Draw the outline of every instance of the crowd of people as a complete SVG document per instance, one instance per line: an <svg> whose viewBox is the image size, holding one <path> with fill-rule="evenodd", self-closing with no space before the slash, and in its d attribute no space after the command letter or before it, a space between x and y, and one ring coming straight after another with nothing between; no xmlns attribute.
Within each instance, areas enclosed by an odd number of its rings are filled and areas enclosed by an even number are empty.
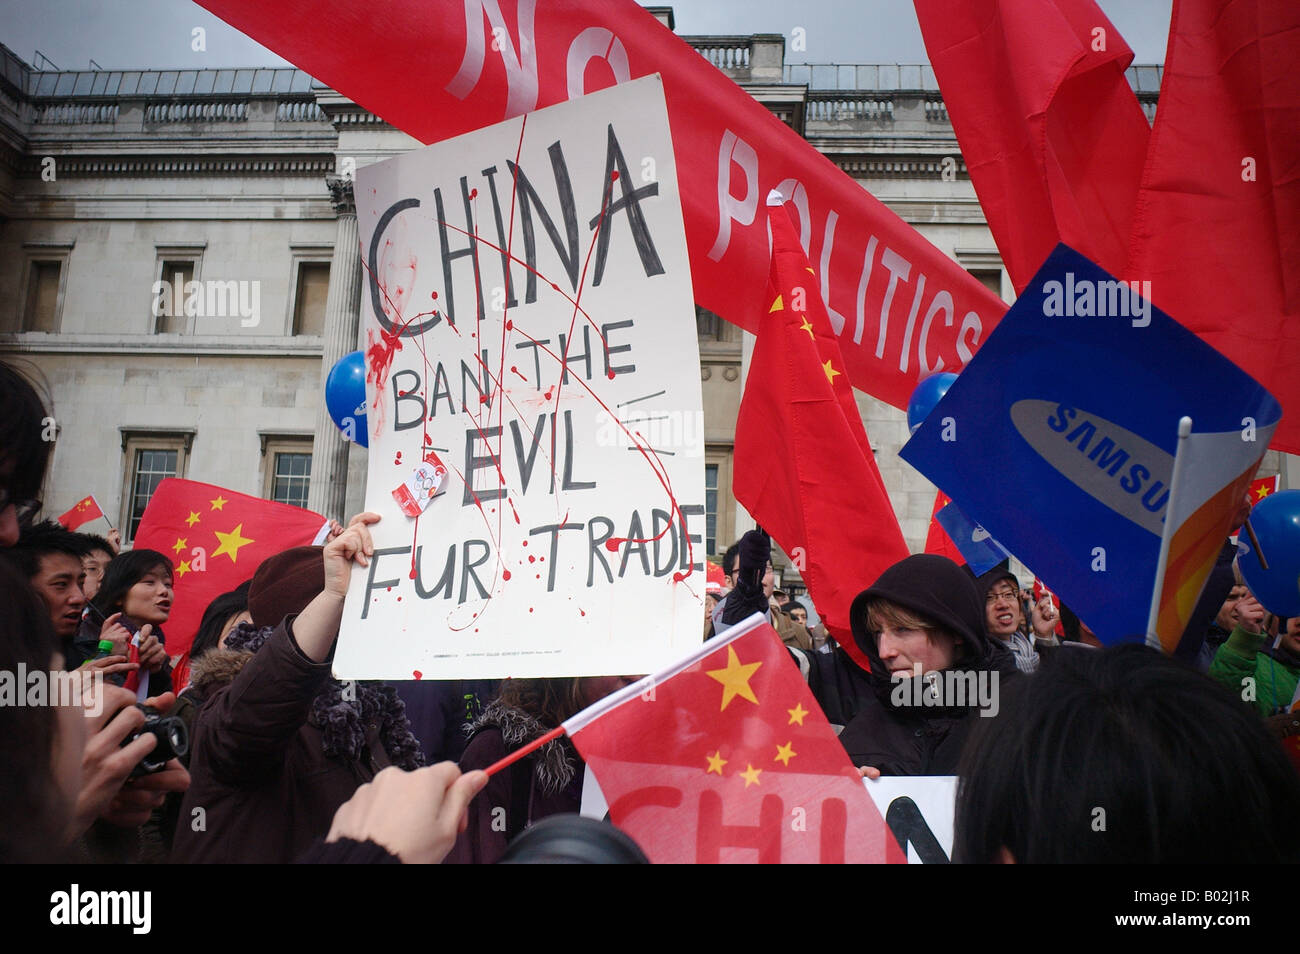
<svg viewBox="0 0 1300 954"><path fill-rule="evenodd" d="M334 524L324 546L291 548L264 561L244 584L210 602L186 655L169 656L167 630L173 598L173 562L160 551L121 548L119 539L71 532L41 514L40 494L53 446L41 434L48 403L32 379L0 362L0 672L81 676L79 694L40 705L0 704L0 860L11 862L493 862L543 860L645 861L636 844L607 823L578 819L585 767L574 746L562 735L489 778L485 770L629 681L630 677L387 684L336 680L331 667L349 576L373 557L375 513ZM1005 564L980 575L941 556L914 554L866 581L850 612L850 632L830 634L805 603L775 588L770 539L758 529L745 534L723 557L724 589L706 600L704 639L758 613L772 623L861 775L959 776L953 860L970 862L1107 861L1299 861L1300 833L1291 821L1300 802L1300 770L1280 740L1300 732L1300 714L1290 710L1300 676L1300 618L1273 618L1234 576L1228 546L1207 583L1178 659L1136 644L1104 649L1080 619L1045 592L1037 599ZM925 679L929 698L898 690L909 679Z"/></svg>

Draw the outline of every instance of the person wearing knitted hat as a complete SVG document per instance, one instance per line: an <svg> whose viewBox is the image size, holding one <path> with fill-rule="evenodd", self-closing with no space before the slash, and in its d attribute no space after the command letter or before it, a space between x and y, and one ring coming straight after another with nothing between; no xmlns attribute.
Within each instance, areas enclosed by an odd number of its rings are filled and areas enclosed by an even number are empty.
<svg viewBox="0 0 1300 954"><path fill-rule="evenodd" d="M374 549L368 526L378 521L378 515L363 512L322 547L298 547L269 558L258 567L247 594L252 623L241 623L227 636L226 647L209 652L194 663L190 685L205 700L192 728L190 768L192 783L182 807L171 860L179 862L292 862L329 831L336 811L387 765L415 770L424 760L395 691L381 683L341 683L331 677L331 664L352 565L367 566Z"/></svg>
<svg viewBox="0 0 1300 954"><path fill-rule="evenodd" d="M987 636L984 625L984 609L974 582L955 562L941 556L918 553L894 564L852 602L850 616L852 636L871 662L870 695L838 739L866 778L888 775L955 775L963 742L975 718L997 715L999 685L1017 672L1014 660L1002 643Z"/></svg>

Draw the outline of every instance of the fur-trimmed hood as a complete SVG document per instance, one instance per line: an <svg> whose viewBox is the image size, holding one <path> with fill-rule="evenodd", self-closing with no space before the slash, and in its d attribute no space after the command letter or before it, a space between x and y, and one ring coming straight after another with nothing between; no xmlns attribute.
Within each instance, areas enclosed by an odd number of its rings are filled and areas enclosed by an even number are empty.
<svg viewBox="0 0 1300 954"><path fill-rule="evenodd" d="M507 751L514 751L552 729L524 710L497 699L487 705L477 718L463 725L466 736L471 737L485 729L495 729L500 732ZM571 784L577 774L577 762L571 745L565 737L545 744L533 757L535 764L534 775L543 792L553 794L561 792Z"/></svg>
<svg viewBox="0 0 1300 954"><path fill-rule="evenodd" d="M214 648L191 663L189 690L199 699L205 700L232 682L248 661L253 657L254 653L246 650L231 650L223 648Z"/></svg>

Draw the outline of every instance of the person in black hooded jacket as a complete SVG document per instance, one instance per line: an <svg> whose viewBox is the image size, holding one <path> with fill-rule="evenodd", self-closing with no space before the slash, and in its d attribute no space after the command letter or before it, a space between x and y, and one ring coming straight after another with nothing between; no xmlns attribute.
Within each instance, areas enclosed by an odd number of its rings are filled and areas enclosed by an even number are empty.
<svg viewBox="0 0 1300 954"><path fill-rule="evenodd" d="M853 638L871 661L871 693L838 738L852 759L868 778L883 775L955 775L963 745L975 719L980 718L981 692L944 692L944 686L954 686L958 679L942 677L948 671L959 674L965 688L980 682L993 694L984 698L987 713L996 714L999 683L1017 676L1012 653L985 632L984 607L972 579L953 561L937 555L917 554L892 565L872 586L855 597L850 613ZM906 681L921 678L929 684L925 690Z"/></svg>

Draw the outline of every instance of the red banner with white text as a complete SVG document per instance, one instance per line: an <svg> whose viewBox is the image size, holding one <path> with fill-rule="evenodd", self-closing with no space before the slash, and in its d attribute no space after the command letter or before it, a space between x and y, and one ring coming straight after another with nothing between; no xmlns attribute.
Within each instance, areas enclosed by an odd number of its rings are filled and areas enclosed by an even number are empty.
<svg viewBox="0 0 1300 954"><path fill-rule="evenodd" d="M342 0L201 0L202 6L393 125L429 144L630 79L659 72L665 88L697 302L742 327L756 331L770 263L769 240L759 206L773 187L787 196L855 387L902 408L919 378L939 370L958 371L990 333L1007 307L1000 299L827 159L780 119L632 0L439 0L403 0L363 4ZM449 223L497 243L501 219L488 210L470 224L457 202L448 209ZM599 220L601 194L574 197L587 216L581 224L588 238ZM653 181L653 156L637 157L633 174ZM487 175L462 184L466 194L496 189ZM616 211L611 216L615 241L630 239ZM499 182L510 182L508 170L493 170ZM508 211L510 196L502 195L501 213ZM748 66L761 79L761 63Z"/></svg>

